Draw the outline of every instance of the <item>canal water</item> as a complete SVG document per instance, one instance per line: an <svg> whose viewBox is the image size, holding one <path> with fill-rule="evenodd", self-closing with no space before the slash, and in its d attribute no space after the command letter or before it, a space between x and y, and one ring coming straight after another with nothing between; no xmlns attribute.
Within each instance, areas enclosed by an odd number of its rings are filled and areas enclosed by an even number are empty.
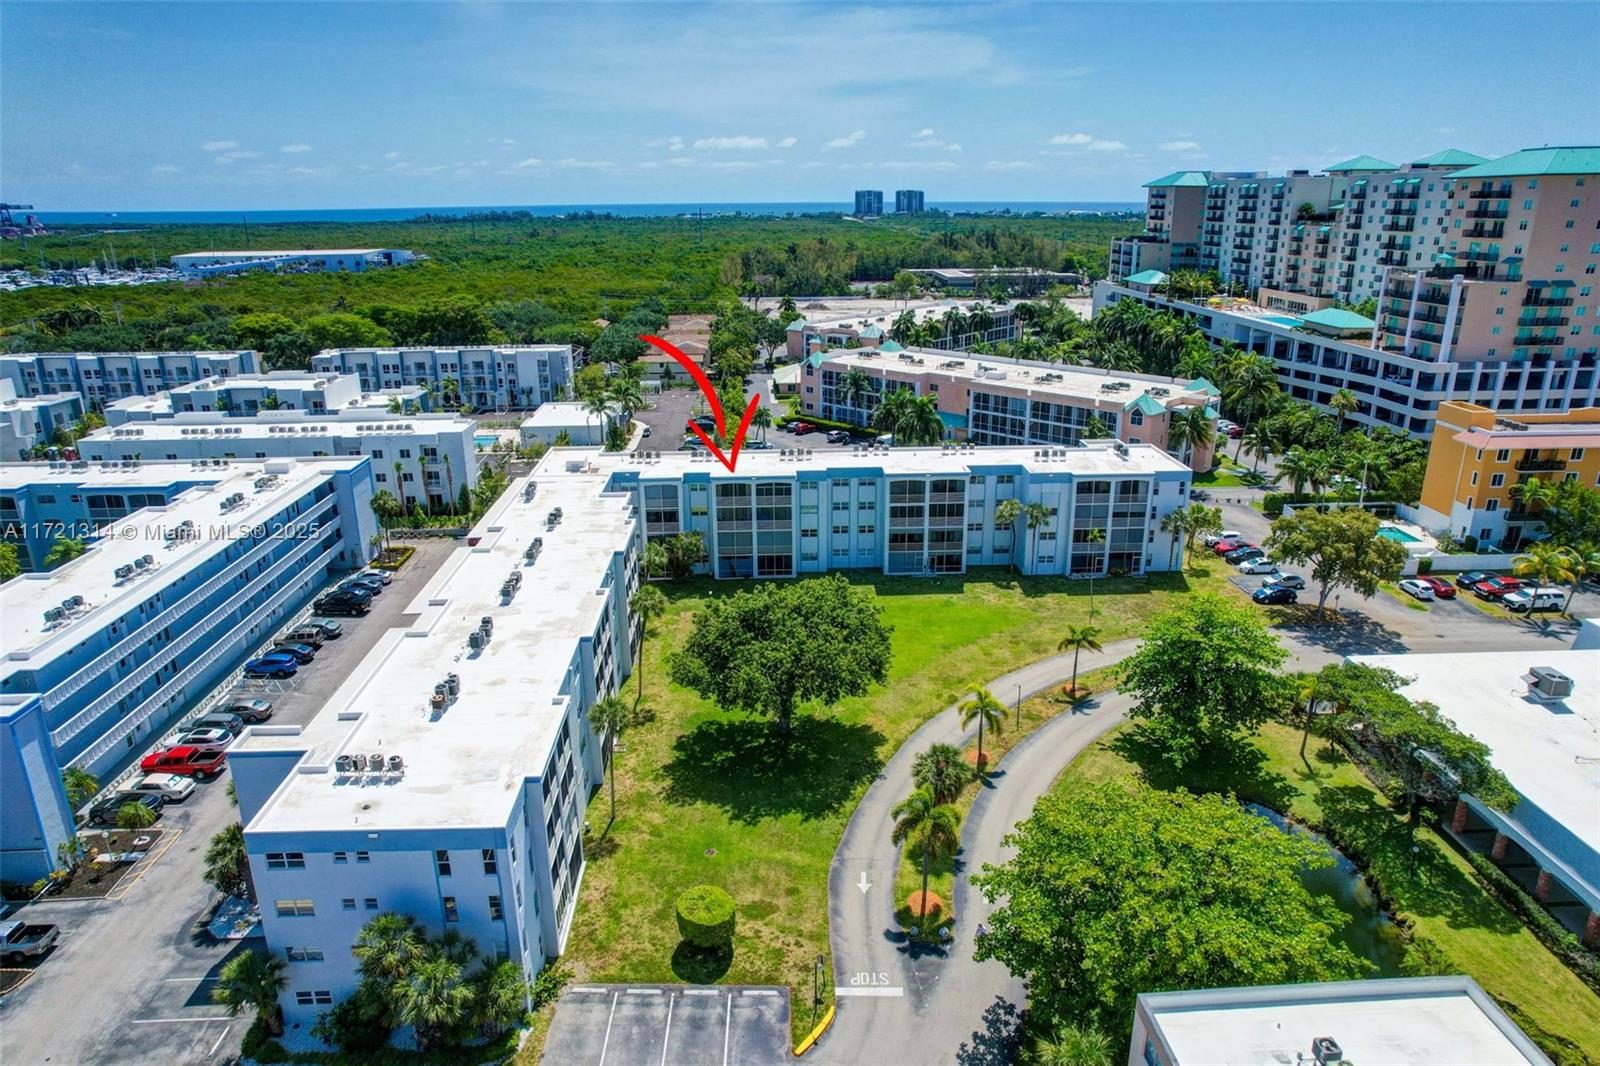
<svg viewBox="0 0 1600 1066"><path fill-rule="evenodd" d="M1301 872L1301 882L1312 895L1331 898L1348 919L1343 929L1335 934L1335 938L1357 955L1374 963L1378 971L1374 977L1399 977L1401 959L1405 950L1404 934L1388 914L1382 911L1366 879L1352 861L1340 852L1323 836L1291 823L1280 813L1257 804L1246 804L1247 809L1270 822L1282 831L1310 838L1325 847L1334 861L1334 865Z"/></svg>

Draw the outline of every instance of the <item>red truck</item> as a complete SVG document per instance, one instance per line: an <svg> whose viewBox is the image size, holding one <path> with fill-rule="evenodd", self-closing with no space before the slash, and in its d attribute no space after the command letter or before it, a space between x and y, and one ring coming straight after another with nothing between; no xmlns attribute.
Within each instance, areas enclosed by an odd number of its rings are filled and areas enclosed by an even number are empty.
<svg viewBox="0 0 1600 1066"><path fill-rule="evenodd" d="M219 749L186 745L182 745L152 753L141 759L140 769L146 773L164 773L201 778L213 776L221 772L225 764L227 754Z"/></svg>

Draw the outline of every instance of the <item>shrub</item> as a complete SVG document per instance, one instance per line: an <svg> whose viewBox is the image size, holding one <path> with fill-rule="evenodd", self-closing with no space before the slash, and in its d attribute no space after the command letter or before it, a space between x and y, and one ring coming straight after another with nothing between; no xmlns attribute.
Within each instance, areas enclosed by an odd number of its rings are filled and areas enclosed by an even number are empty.
<svg viewBox="0 0 1600 1066"><path fill-rule="evenodd" d="M708 949L724 948L731 945L735 926L735 901L727 892L714 886L698 885L687 890L678 897L676 904L677 923L682 938L697 947Z"/></svg>
<svg viewBox="0 0 1600 1066"><path fill-rule="evenodd" d="M1469 535L1462 539L1462 548L1464 553L1471 554L1476 552L1478 547L1478 540L1476 536Z"/></svg>
<svg viewBox="0 0 1600 1066"><path fill-rule="evenodd" d="M1275 518L1281 516L1285 504L1301 504L1314 502L1316 498L1309 493L1271 492L1263 495L1263 514L1267 517Z"/></svg>
<svg viewBox="0 0 1600 1066"><path fill-rule="evenodd" d="M311 1031L313 1036L347 1054L376 1051L386 1045L390 1036L389 1007L384 989L375 986L371 980L363 980L352 995L319 1016Z"/></svg>
<svg viewBox="0 0 1600 1066"><path fill-rule="evenodd" d="M129 830L137 830L147 828L154 824L157 818L155 812L143 804L136 801L130 801L120 806L117 817L117 824L119 828Z"/></svg>
<svg viewBox="0 0 1600 1066"><path fill-rule="evenodd" d="M278 1041L271 1038L265 1019L258 1015L249 1027L243 1039L241 1050L244 1057L258 1063L269 1064L291 1062L291 1057Z"/></svg>
<svg viewBox="0 0 1600 1066"><path fill-rule="evenodd" d="M1585 947L1577 937L1553 918L1543 906L1525 891L1486 855L1467 851L1465 857L1488 892L1520 917L1538 939L1570 969L1595 991L1600 992L1600 956Z"/></svg>
<svg viewBox="0 0 1600 1066"><path fill-rule="evenodd" d="M558 999L566 984L570 982L573 976L572 967L553 961L547 961L546 965L541 969L532 982L532 993L531 997L532 1009L536 1011Z"/></svg>
<svg viewBox="0 0 1600 1066"><path fill-rule="evenodd" d="M1421 557L1418 561L1418 568L1417 572L1419 576L1424 576L1430 574L1432 569L1432 559L1429 557Z"/></svg>

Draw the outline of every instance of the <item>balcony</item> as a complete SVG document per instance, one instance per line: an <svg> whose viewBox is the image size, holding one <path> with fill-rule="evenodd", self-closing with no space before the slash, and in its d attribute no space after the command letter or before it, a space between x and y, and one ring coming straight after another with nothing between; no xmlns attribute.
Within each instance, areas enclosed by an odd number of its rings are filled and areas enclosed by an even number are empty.
<svg viewBox="0 0 1600 1066"><path fill-rule="evenodd" d="M1385 232L1415 232L1415 223L1414 218L1391 218L1382 223L1381 229Z"/></svg>
<svg viewBox="0 0 1600 1066"><path fill-rule="evenodd" d="M1236 222L1241 225L1254 225L1257 219L1255 211L1240 211L1236 217Z"/></svg>
<svg viewBox="0 0 1600 1066"><path fill-rule="evenodd" d="M1487 224L1483 222L1478 222L1463 232L1463 236L1467 238L1480 238L1497 239L1503 237L1505 230L1504 221L1497 221L1491 224Z"/></svg>
<svg viewBox="0 0 1600 1066"><path fill-rule="evenodd" d="M1409 251L1411 247L1410 238L1390 237L1382 241L1379 246L1381 250L1388 251Z"/></svg>
<svg viewBox="0 0 1600 1066"><path fill-rule="evenodd" d="M1522 307L1561 307L1572 306L1574 302L1572 297L1558 298L1541 297L1539 289L1529 289L1522 301Z"/></svg>
<svg viewBox="0 0 1600 1066"><path fill-rule="evenodd" d="M1378 265L1393 266L1405 266L1407 259L1406 253L1401 251L1388 251L1380 253L1377 259Z"/></svg>
<svg viewBox="0 0 1600 1066"><path fill-rule="evenodd" d="M1204 221L1210 223L1222 223L1225 219L1225 211L1218 209L1216 210L1207 210L1204 216Z"/></svg>
<svg viewBox="0 0 1600 1066"><path fill-rule="evenodd" d="M1470 191L1468 195L1470 199L1476 200L1493 199L1509 199L1513 191L1511 186L1503 186L1494 189L1482 188Z"/></svg>
<svg viewBox="0 0 1600 1066"><path fill-rule="evenodd" d="M1413 201L1419 199L1420 188L1416 186L1390 188L1387 192L1388 198L1395 201Z"/></svg>
<svg viewBox="0 0 1600 1066"><path fill-rule="evenodd" d="M1526 332L1519 332L1513 342L1513 347L1537 347L1552 346L1560 342L1561 337L1554 333L1534 334Z"/></svg>
<svg viewBox="0 0 1600 1066"><path fill-rule="evenodd" d="M1236 250L1250 251L1253 246L1253 242L1246 240L1235 240L1231 247Z"/></svg>
<svg viewBox="0 0 1600 1066"><path fill-rule="evenodd" d="M1476 220L1502 220L1508 218L1508 209L1503 207L1499 208L1494 208L1486 206L1481 206L1465 213L1463 217Z"/></svg>
<svg viewBox="0 0 1600 1066"><path fill-rule="evenodd" d="M1568 325L1570 320L1567 316L1556 314L1532 315L1525 313L1518 319L1517 326L1527 328L1548 327L1552 328Z"/></svg>
<svg viewBox="0 0 1600 1066"><path fill-rule="evenodd" d="M1515 461L1514 470L1521 472L1541 472L1560 471L1565 469L1566 460L1558 458L1540 458L1533 456L1525 456Z"/></svg>

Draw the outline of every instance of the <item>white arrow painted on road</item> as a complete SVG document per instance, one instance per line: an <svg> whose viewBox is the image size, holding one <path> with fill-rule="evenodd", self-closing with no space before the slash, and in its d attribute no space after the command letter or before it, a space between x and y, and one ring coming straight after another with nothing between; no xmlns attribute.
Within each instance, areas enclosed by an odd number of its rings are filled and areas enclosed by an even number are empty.
<svg viewBox="0 0 1600 1066"><path fill-rule="evenodd" d="M867 872L863 870L860 875L858 886L864 895L872 887L872 883L868 880Z"/></svg>

